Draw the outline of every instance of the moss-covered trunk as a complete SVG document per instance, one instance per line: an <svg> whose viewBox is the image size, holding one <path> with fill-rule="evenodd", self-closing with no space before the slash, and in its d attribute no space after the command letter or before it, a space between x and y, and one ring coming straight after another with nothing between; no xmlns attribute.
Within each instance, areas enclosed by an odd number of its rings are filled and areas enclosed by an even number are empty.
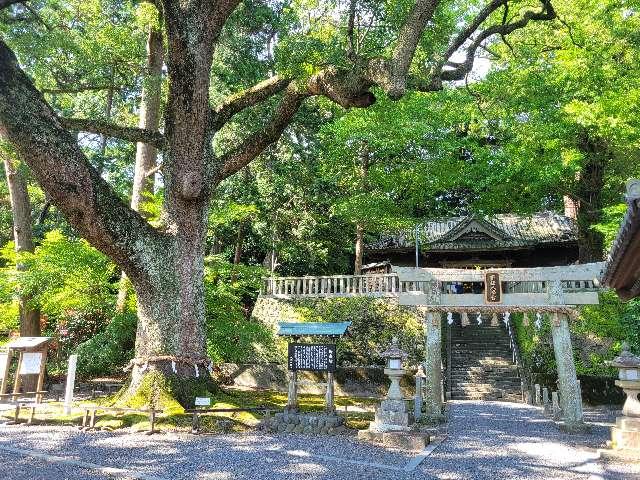
<svg viewBox="0 0 640 480"><path fill-rule="evenodd" d="M129 387L131 393L140 387L145 374L156 371L166 377L172 376L187 379L200 379L208 382L210 364L206 352L203 275L203 236L196 233L195 235L180 235L159 246L162 250L155 253L150 252L147 262L152 275L144 278L131 278L137 296L138 322L135 350L135 357L132 362L132 380ZM199 229L202 233L204 224Z"/></svg>

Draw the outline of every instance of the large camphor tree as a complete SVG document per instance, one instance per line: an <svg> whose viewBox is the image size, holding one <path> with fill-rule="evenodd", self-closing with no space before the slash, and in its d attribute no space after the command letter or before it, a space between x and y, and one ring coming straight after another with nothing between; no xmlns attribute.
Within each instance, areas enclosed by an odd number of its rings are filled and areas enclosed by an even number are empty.
<svg viewBox="0 0 640 480"><path fill-rule="evenodd" d="M304 68L287 68L250 88L238 92L212 105L211 62L223 28L241 0L166 0L155 4L163 19L168 85L165 114L160 132L87 118L64 118L47 104L42 93L37 90L6 42L0 40L0 133L29 167L42 188L80 234L122 268L131 281L137 297L138 325L130 391L134 392L149 371L179 379L202 378L209 361L205 353L203 265L208 206L218 184L247 165L282 134L306 98L321 95L345 108L371 106L376 100L376 94L399 100L408 89L426 92L443 89L443 83L463 79L471 72L478 49L536 21L554 20L555 13L550 1L497 0L479 1L404 0L380 2L360 0L311 2L324 15L314 26L300 22L292 28L303 46L296 50L294 41L289 44L289 63L296 63ZM73 132L91 132L125 140L146 143L161 151L164 197L161 223L153 226L123 201L85 157ZM216 136L235 115L270 102L278 101L264 124L222 151L215 147ZM330 36L331 54L319 58L316 51L303 45L307 35L318 44L319 32ZM295 2L275 2L294 11L309 5ZM15 0L0 0L0 8L14 8ZM278 31L268 41L278 43Z"/></svg>

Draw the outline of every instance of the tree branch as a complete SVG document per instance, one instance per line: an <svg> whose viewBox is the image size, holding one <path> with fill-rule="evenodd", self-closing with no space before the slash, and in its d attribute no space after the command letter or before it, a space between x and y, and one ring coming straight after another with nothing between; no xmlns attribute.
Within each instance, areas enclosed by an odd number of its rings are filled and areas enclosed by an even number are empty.
<svg viewBox="0 0 640 480"><path fill-rule="evenodd" d="M138 142L145 143L152 145L159 149L163 149L165 145L165 139L162 133L151 130L132 127L119 126L105 121L99 120L76 118L60 118L59 120L66 129L104 135L108 137L116 138L136 143Z"/></svg>
<svg viewBox="0 0 640 480"><path fill-rule="evenodd" d="M226 99L220 104L212 109L211 121L210 125L213 130L217 130L220 128L236 114L245 109L255 105L284 90L291 83L291 79L283 78L276 75L253 86L247 89L232 95Z"/></svg>
<svg viewBox="0 0 640 480"><path fill-rule="evenodd" d="M393 100L399 98L404 94L406 87L406 78L418 44L428 21L432 18L439 1L437 0L416 0L416 1L407 19L400 30L395 48L393 52L390 73L390 86L387 93Z"/></svg>
<svg viewBox="0 0 640 480"><path fill-rule="evenodd" d="M347 47L347 58L352 61L355 61L356 57L356 50L354 34L356 7L357 0L350 0L348 19L347 29L346 33Z"/></svg>
<svg viewBox="0 0 640 480"><path fill-rule="evenodd" d="M296 85L292 83L286 90L279 105L273 115L263 128L250 135L236 148L221 157L221 164L222 166L219 181L224 179L235 173L247 165L271 144L278 140L284 130L290 122L304 100L310 94L300 92Z"/></svg>
<svg viewBox="0 0 640 480"><path fill-rule="evenodd" d="M455 64L455 68L451 70L440 71L439 79L444 81L461 80L472 70L475 54L481 43L490 37L497 34L504 37L516 30L526 27L531 20L539 21L546 20L552 20L557 17L550 0L541 0L542 6L541 10L537 11L528 10L519 20L507 23L502 23L490 26L478 34L469 47L466 52L466 57L463 62ZM500 0L495 0L490 6L495 7L494 10L501 5L495 5ZM447 59L456 51L449 48L448 52L450 55ZM475 20L471 25L479 25ZM456 43L460 41L458 36Z"/></svg>
<svg viewBox="0 0 640 480"><path fill-rule="evenodd" d="M28 165L38 182L75 229L93 245L112 258L131 278L148 279L147 265L141 259L149 255L152 250L165 248L166 244L162 235L154 230L139 214L128 207L91 165L78 146L75 138L67 131L59 118L36 89L30 79L21 69L15 56L4 42L0 41L0 134L8 139L21 160Z"/></svg>
<svg viewBox="0 0 640 480"><path fill-rule="evenodd" d="M57 94L69 94L80 93L88 91L96 91L107 90L114 87L111 85L104 84L106 85L88 85L66 86L61 85L56 88L41 88L38 90L42 93Z"/></svg>

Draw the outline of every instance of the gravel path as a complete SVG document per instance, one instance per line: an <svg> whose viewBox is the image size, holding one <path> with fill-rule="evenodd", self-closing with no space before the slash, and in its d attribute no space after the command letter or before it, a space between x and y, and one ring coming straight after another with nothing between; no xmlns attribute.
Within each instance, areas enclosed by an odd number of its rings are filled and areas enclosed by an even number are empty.
<svg viewBox="0 0 640 480"><path fill-rule="evenodd" d="M313 437L302 435L241 435L199 436L166 434L151 436L105 432L83 433L71 428L38 426L24 427L0 425L0 478L11 480L103 479L116 477L142 480L288 479L449 479L453 480L538 479L640 480L640 466L605 464L598 460L594 449L603 444L609 434L606 415L589 413L589 419L596 421L592 434L576 436L563 434L535 408L517 404L485 402L452 402L447 436L444 442L414 470L405 471L415 455L385 450L347 437Z"/></svg>

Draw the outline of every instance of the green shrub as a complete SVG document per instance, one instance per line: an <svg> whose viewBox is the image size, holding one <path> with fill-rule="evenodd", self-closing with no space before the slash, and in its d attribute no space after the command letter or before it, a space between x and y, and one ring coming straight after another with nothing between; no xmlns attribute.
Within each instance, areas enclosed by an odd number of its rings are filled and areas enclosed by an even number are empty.
<svg viewBox="0 0 640 480"><path fill-rule="evenodd" d="M252 320L249 316L251 307L257 297L265 270L261 267L232 264L220 256L207 257L205 275L205 296L207 335L207 353L215 363L226 362L242 363L249 362L267 362L273 360L276 353L274 332L268 326Z"/></svg>
<svg viewBox="0 0 640 480"><path fill-rule="evenodd" d="M612 290L600 292L600 304L582 307L579 316L570 323L576 370L579 375L610 376L615 375L615 370L605 364L620 353L623 341L627 341L633 350L640 351L640 300L637 299L624 304ZM522 314L514 314L512 318L515 326L520 350L523 360L530 371L541 373L555 374L556 366L550 327L550 319L545 315L540 331L534 327L535 316L530 314L530 325L526 327L522 325Z"/></svg>
<svg viewBox="0 0 640 480"><path fill-rule="evenodd" d="M78 356L78 374L85 377L98 376L108 374L121 373L124 366L133 358L137 323L137 317L135 312L123 312L115 316L102 332L98 333L88 340L80 344L76 349Z"/></svg>

